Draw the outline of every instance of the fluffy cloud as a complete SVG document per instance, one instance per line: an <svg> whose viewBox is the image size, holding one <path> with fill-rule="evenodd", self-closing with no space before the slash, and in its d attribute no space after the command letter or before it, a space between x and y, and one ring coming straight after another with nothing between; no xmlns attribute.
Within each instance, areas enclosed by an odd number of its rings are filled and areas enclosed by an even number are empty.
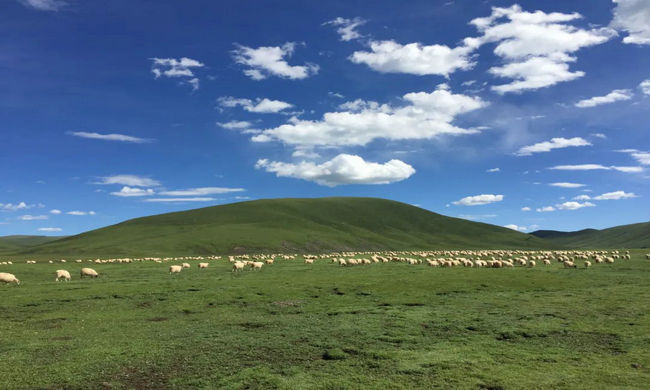
<svg viewBox="0 0 650 390"><path fill-rule="evenodd" d="M204 64L196 60L185 57L180 58L182 59L168 58L150 58L153 62L152 67L152 72L156 79L160 77L181 78L185 84L190 85L194 91L199 88L199 79L195 77L192 68L201 68L205 66Z"/></svg>
<svg viewBox="0 0 650 390"><path fill-rule="evenodd" d="M553 138L549 141L541 142L533 145L525 146L519 149L515 154L518 156L528 156L534 153L545 152L549 152L554 149L583 146L589 146L593 144L580 137L575 137L570 139L564 138Z"/></svg>
<svg viewBox="0 0 650 390"><path fill-rule="evenodd" d="M500 168L496 167L498 168L492 168L485 171L489 173L500 172Z"/></svg>
<svg viewBox="0 0 650 390"><path fill-rule="evenodd" d="M484 205L488 204L502 201L504 197L503 195L482 194L480 195L472 196L468 196L461 199L457 201L451 202L455 205L471 206Z"/></svg>
<svg viewBox="0 0 650 390"><path fill-rule="evenodd" d="M54 209L50 210L50 213L56 215L58 215L62 213L62 211L57 209Z"/></svg>
<svg viewBox="0 0 650 390"><path fill-rule="evenodd" d="M32 207L33 207L33 205L29 205L24 202L20 202L16 204L10 203L0 203L0 210L5 211L15 211L23 209L28 209Z"/></svg>
<svg viewBox="0 0 650 390"><path fill-rule="evenodd" d="M58 232L62 231L62 229L57 227L43 227L37 229L38 231L47 232Z"/></svg>
<svg viewBox="0 0 650 390"><path fill-rule="evenodd" d="M331 25L337 27L337 32L340 36L340 41L352 41L350 40L361 38L362 36L356 29L360 26L366 23L366 20L359 17L356 17L352 19L338 17L330 21L323 23L323 25Z"/></svg>
<svg viewBox="0 0 650 390"><path fill-rule="evenodd" d="M20 220L26 221L39 220L43 220L48 219L48 216L46 215L24 215L17 218Z"/></svg>
<svg viewBox="0 0 650 390"><path fill-rule="evenodd" d="M576 210L585 207L593 207L596 205L594 204L589 202L585 202L581 203L574 201L569 201L561 204L556 205L557 209L560 210Z"/></svg>
<svg viewBox="0 0 650 390"><path fill-rule="evenodd" d="M616 200L634 198L638 196L633 193L627 193L621 190L617 191L606 193L603 194L592 198L595 200Z"/></svg>
<svg viewBox="0 0 650 390"><path fill-rule="evenodd" d="M285 58L290 58L295 49L295 43L288 42L281 46L254 48L238 45L236 50L232 51L234 60L239 64L247 66L249 68L244 70L244 74L254 80L261 80L271 76L277 76L282 78L295 79L303 79L308 77L317 73L319 69L318 65L309 63L299 66L293 66L288 64Z"/></svg>
<svg viewBox="0 0 650 390"><path fill-rule="evenodd" d="M574 200L582 201L589 200L592 198L588 195L581 195L574 197L573 200Z"/></svg>
<svg viewBox="0 0 650 390"><path fill-rule="evenodd" d="M465 38L466 47L477 48L487 43L497 43L494 53L506 61L506 65L491 68L489 72L497 76L514 79L511 83L491 87L494 91L500 93L515 92L546 87L562 82L571 80L584 76L584 71L570 72L568 64L577 60L569 54L582 48L603 43L616 35L615 31L605 28L585 30L573 26L567 23L581 18L581 14L546 13L542 11L526 12L517 4L507 8L493 7L491 16L474 19L470 23L474 25L482 35L476 38Z"/></svg>
<svg viewBox="0 0 650 390"><path fill-rule="evenodd" d="M145 202L160 203L174 203L195 202L207 202L216 200L215 198L209 197L190 197L188 198L150 198L145 200Z"/></svg>
<svg viewBox="0 0 650 390"><path fill-rule="evenodd" d="M587 186L584 184L565 182L556 182L554 183L549 183L550 186L560 187L563 188L577 188L583 187Z"/></svg>
<svg viewBox="0 0 650 390"><path fill-rule="evenodd" d="M154 194L154 189L149 189L135 188L133 187L125 186L119 191L115 192L111 192L111 195L123 197L132 197L149 196Z"/></svg>
<svg viewBox="0 0 650 390"><path fill-rule="evenodd" d="M394 159L382 164L371 162L367 162L359 156L346 154L340 154L329 161L319 164L304 161L297 164L271 161L264 159L259 159L255 167L275 174L279 177L291 177L315 182L321 185L332 187L347 184L388 184L406 179L415 173L415 168L399 160Z"/></svg>
<svg viewBox="0 0 650 390"><path fill-rule="evenodd" d="M644 94L649 95L650 95L650 79L642 81L639 85L639 87Z"/></svg>
<svg viewBox="0 0 650 390"><path fill-rule="evenodd" d="M93 139L112 141L116 141L134 143L145 143L150 142L153 140L143 138L135 137L127 135L119 134L102 134L94 132L69 132L68 134L79 137Z"/></svg>
<svg viewBox="0 0 650 390"><path fill-rule="evenodd" d="M616 5L613 11L614 17L610 25L612 27L621 30L626 31L628 35L624 37L623 42L629 44L640 44L638 45L650 44L650 3L645 0L613 0Z"/></svg>
<svg viewBox="0 0 650 390"><path fill-rule="evenodd" d="M581 108L586 108L593 107L604 104L607 104L619 101L623 101L632 99L633 95L632 91L627 89L620 89L618 90L614 90L608 94L604 96L593 97L588 99L582 100L576 103L575 102L575 106Z"/></svg>
<svg viewBox="0 0 650 390"><path fill-rule="evenodd" d="M538 208L535 210L538 212L552 212L556 210L553 206L544 206L546 207Z"/></svg>
<svg viewBox="0 0 650 390"><path fill-rule="evenodd" d="M447 134L453 135L478 133L479 129L464 129L451 124L458 115L484 107L486 103L479 98L452 93L442 86L430 93L422 92L405 94L402 98L406 105L396 107L386 104L381 105L375 102L360 101L346 111L324 113L322 120L301 120L293 117L287 123L275 128L263 130L261 134L254 136L252 140L258 142L281 141L287 144L300 147L321 146L363 146L376 139L402 140L413 139L430 139L438 135Z"/></svg>
<svg viewBox="0 0 650 390"><path fill-rule="evenodd" d="M277 100L273 100L265 98L262 99L258 98L254 100L238 98L227 96L225 97L220 97L217 101L220 106L230 108L241 106L245 111L256 113L276 113L289 108L293 107L293 105L289 103Z"/></svg>
<svg viewBox="0 0 650 390"><path fill-rule="evenodd" d="M548 169L553 170L566 170L575 171L598 170L614 170L627 173L636 173L644 171L642 167L628 166L604 166L600 164L580 164L576 165L560 165L548 168Z"/></svg>
<svg viewBox="0 0 650 390"><path fill-rule="evenodd" d="M531 208L526 206L524 207L523 208L522 206L521 211L526 211L524 212L531 211Z"/></svg>
<svg viewBox="0 0 650 390"><path fill-rule="evenodd" d="M101 177L99 182L95 182L94 184L100 184L105 185L116 184L135 187L152 187L159 186L161 182L145 177L135 175L123 174L121 175L115 175L111 176Z"/></svg>
<svg viewBox="0 0 650 390"><path fill-rule="evenodd" d="M18 0L19 2L27 7L43 11L57 11L67 5L66 1L58 0Z"/></svg>
<svg viewBox="0 0 650 390"><path fill-rule="evenodd" d="M201 187L199 188L193 188L181 190L164 191L158 192L159 195L180 197L191 196L200 196L209 195L230 193L237 192L242 192L246 190L242 188L235 188L213 187Z"/></svg>
<svg viewBox="0 0 650 390"><path fill-rule="evenodd" d="M73 210L75 211L70 211L65 214L76 216L80 216L93 215L97 214L93 211L85 211Z"/></svg>
<svg viewBox="0 0 650 390"><path fill-rule="evenodd" d="M470 54L473 49L463 46L453 48L437 44L426 46L416 43L411 43L403 45L391 40L370 42L370 51L357 51L350 56L350 60L355 63L368 65L371 69L384 73L405 73L419 75L441 75L446 76L460 69L463 70L472 68L474 64L471 59Z"/></svg>
<svg viewBox="0 0 650 390"><path fill-rule="evenodd" d="M217 125L230 130L242 130L249 129L252 125L252 123L247 121L231 121L229 122L224 123L220 122L217 122Z"/></svg>
<svg viewBox="0 0 650 390"><path fill-rule="evenodd" d="M504 225L504 227L514 230L519 231L524 231L528 230L528 228L523 226L519 226L514 224L507 224L509 225Z"/></svg>

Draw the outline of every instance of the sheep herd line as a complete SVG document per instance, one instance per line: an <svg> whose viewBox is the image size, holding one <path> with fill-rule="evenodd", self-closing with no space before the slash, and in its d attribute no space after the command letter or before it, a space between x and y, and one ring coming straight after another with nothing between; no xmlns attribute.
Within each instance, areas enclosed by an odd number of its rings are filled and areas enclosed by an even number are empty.
<svg viewBox="0 0 650 390"><path fill-rule="evenodd" d="M323 261L346 267L368 265L379 263L398 262L414 265L424 264L431 267L505 268L524 267L532 268L538 265L550 266L553 262L562 263L564 268L577 268L580 261L585 269L595 264L611 264L618 260L631 260L629 251L549 251L497 250L460 250L456 251L412 251L370 252L341 252L317 255L313 254L264 254L228 256L228 260L232 265L232 273L246 270L261 270L263 266L271 266L277 261L296 261L301 255L305 264L308 265ZM128 264L138 262L149 262L162 263L183 261L181 265L175 264L168 267L169 274L177 274L191 267L189 260L198 260L198 270L208 269L211 261L223 260L221 256L185 256L183 257L157 257L94 259L84 261L97 264ZM20 285L20 280L12 273L0 272L0 283ZM55 271L55 281L69 281L73 278L68 270L60 269ZM79 273L81 277L97 278L101 274L92 268L82 267ZM1 261L0 266L14 266L14 261ZM50 265L56 262L67 263L65 259L47 261ZM37 264L36 260L26 260L25 264ZM78 259L74 263L83 263L84 260ZM646 254L645 258L650 260L650 254Z"/></svg>

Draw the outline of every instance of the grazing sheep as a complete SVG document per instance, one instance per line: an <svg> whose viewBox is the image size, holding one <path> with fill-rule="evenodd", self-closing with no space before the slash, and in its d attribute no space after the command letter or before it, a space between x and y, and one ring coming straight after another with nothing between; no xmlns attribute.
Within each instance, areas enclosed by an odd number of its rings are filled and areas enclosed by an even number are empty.
<svg viewBox="0 0 650 390"><path fill-rule="evenodd" d="M584 264L585 268L591 267L592 263L589 261L585 261Z"/></svg>
<svg viewBox="0 0 650 390"><path fill-rule="evenodd" d="M268 259L264 262L269 265L270 265L274 264L274 260L272 259Z"/></svg>
<svg viewBox="0 0 650 390"><path fill-rule="evenodd" d="M344 259L339 259L338 262L340 266L346 266L347 264L346 260Z"/></svg>
<svg viewBox="0 0 650 390"><path fill-rule="evenodd" d="M185 268L183 269L187 268L187 269L191 268L190 264L188 263L182 263L182 268Z"/></svg>
<svg viewBox="0 0 650 390"><path fill-rule="evenodd" d="M2 282L6 284L10 283L14 283L17 285L21 284L20 283L20 280L15 277L15 275L8 273L3 273L5 272L1 273L0 274L0 282Z"/></svg>
<svg viewBox="0 0 650 390"><path fill-rule="evenodd" d="M529 260L528 262L528 266L531 267L531 268L536 266L536 262L533 260Z"/></svg>
<svg viewBox="0 0 650 390"><path fill-rule="evenodd" d="M93 278L97 278L99 275L94 269L90 268L82 268L80 272L80 277L83 278L84 276L88 276Z"/></svg>
<svg viewBox="0 0 650 390"><path fill-rule="evenodd" d="M261 269L264 264L263 262L251 262L250 266L251 266L252 269Z"/></svg>
<svg viewBox="0 0 650 390"><path fill-rule="evenodd" d="M63 279L66 281L70 281L71 279L71 277L70 273L66 270L57 270L55 271L56 277L55 281L57 282L61 280L59 279Z"/></svg>
<svg viewBox="0 0 650 390"><path fill-rule="evenodd" d="M244 267L245 263L238 261L237 261L233 263L233 265L232 272L241 271L245 268Z"/></svg>
<svg viewBox="0 0 650 390"><path fill-rule="evenodd" d="M572 261L564 261L564 267L567 268L577 268L577 265Z"/></svg>
<svg viewBox="0 0 650 390"><path fill-rule="evenodd" d="M544 265L551 265L551 264L550 260L546 259L543 260Z"/></svg>
<svg viewBox="0 0 650 390"><path fill-rule="evenodd" d="M208 268L209 264L210 263L198 263L198 267L199 269L203 269Z"/></svg>
<svg viewBox="0 0 650 390"><path fill-rule="evenodd" d="M180 273L182 271L183 267L178 265L171 265L169 268L169 272L170 274L175 273Z"/></svg>
<svg viewBox="0 0 650 390"><path fill-rule="evenodd" d="M305 258L304 263L307 264L313 264L314 262L314 260L312 259Z"/></svg>

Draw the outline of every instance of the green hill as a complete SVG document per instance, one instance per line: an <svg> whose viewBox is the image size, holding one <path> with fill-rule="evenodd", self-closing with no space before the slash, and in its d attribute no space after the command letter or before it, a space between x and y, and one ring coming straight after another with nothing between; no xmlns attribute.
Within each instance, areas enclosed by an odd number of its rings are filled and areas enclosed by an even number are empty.
<svg viewBox="0 0 650 390"><path fill-rule="evenodd" d="M501 227L443 216L411 205L378 198L316 198L312 199L272 199L243 202L139 218L27 249L24 254L80 256L144 256L239 253L258 252L311 252L337 250L377 250L495 248L550 248L550 244L536 237Z"/></svg>
<svg viewBox="0 0 650 390"><path fill-rule="evenodd" d="M9 236L4 236L0 237L0 252L17 251L26 248L54 241L66 237L64 236L49 236L27 235L11 235Z"/></svg>
<svg viewBox="0 0 650 390"><path fill-rule="evenodd" d="M535 236L546 240L556 245L577 248L646 248L650 247L650 222L618 226L602 230L588 229L572 232L565 232L546 230L542 230L530 233Z"/></svg>

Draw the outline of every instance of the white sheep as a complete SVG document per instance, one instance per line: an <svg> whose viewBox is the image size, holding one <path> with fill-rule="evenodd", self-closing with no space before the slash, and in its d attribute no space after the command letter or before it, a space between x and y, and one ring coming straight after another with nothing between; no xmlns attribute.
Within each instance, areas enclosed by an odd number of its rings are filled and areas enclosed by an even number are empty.
<svg viewBox="0 0 650 390"><path fill-rule="evenodd" d="M66 270L57 270L55 271L56 277L55 281L57 282L61 280L59 279L63 279L66 281L70 281L71 279L71 277L70 273Z"/></svg>
<svg viewBox="0 0 650 390"><path fill-rule="evenodd" d="M269 265L275 264L274 263L274 259L268 259L264 262Z"/></svg>
<svg viewBox="0 0 650 390"><path fill-rule="evenodd" d="M252 269L259 269L261 270L264 263L262 262L252 262L250 265Z"/></svg>
<svg viewBox="0 0 650 390"><path fill-rule="evenodd" d="M233 263L232 273L233 272L240 271L244 269L245 263L244 263L240 261L237 261Z"/></svg>
<svg viewBox="0 0 650 390"><path fill-rule="evenodd" d="M584 264L585 268L591 267L592 263L589 261L584 261Z"/></svg>
<svg viewBox="0 0 650 390"><path fill-rule="evenodd" d="M210 263L198 263L198 267L199 269L203 269L208 268L209 264Z"/></svg>
<svg viewBox="0 0 650 390"><path fill-rule="evenodd" d="M305 258L304 263L307 264L313 264L314 262L314 260L312 259Z"/></svg>
<svg viewBox="0 0 650 390"><path fill-rule="evenodd" d="M178 265L171 265L169 268L169 272L170 274L175 273L180 273L183 268L182 266Z"/></svg>
<svg viewBox="0 0 650 390"><path fill-rule="evenodd" d="M190 268L190 264L188 263L182 263L182 268L188 268L188 269Z"/></svg>
<svg viewBox="0 0 650 390"><path fill-rule="evenodd" d="M94 269L90 268L82 268L80 272L80 277L83 278L84 276L88 276L93 278L97 278L99 275Z"/></svg>
<svg viewBox="0 0 650 390"><path fill-rule="evenodd" d="M0 274L0 282L2 282L6 284L10 283L14 283L17 285L21 284L20 283L20 280L15 277L15 275L9 273L5 273L3 272L1 273Z"/></svg>

